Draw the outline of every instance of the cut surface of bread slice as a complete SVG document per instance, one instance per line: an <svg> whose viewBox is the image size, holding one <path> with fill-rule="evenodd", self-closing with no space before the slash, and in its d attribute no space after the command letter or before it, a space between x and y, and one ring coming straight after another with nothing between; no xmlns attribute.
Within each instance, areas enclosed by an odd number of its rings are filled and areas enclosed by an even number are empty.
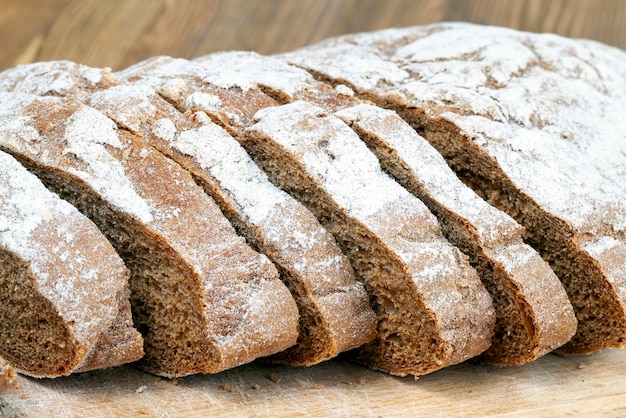
<svg viewBox="0 0 626 418"><path fill-rule="evenodd" d="M300 313L300 327L298 344L270 358L274 361L295 365L312 365L372 340L375 332L375 318L363 286L357 281L348 260L341 252L334 239L319 223L312 213L290 196L270 183L266 176L254 163L239 143L222 128L211 121L204 112L196 112L187 118L147 86L122 85L93 94L89 100L90 105L98 109L122 126L139 134L150 144L179 163L192 173L198 183L214 198L233 225L256 249L265 254L276 264L283 280L290 289L298 305Z"/></svg>
<svg viewBox="0 0 626 418"><path fill-rule="evenodd" d="M138 360L143 354L141 337L131 324L128 300L128 271L117 253L92 222L77 211L74 207L46 189L39 180L10 155L0 151L0 289L0 355L21 373L36 377L57 377L81 370L110 367ZM0 127L0 136L6 138L7 132ZM116 341L111 340L120 336L125 337Z"/></svg>
<svg viewBox="0 0 626 418"><path fill-rule="evenodd" d="M302 101L286 105L268 108L257 112L258 122L247 129L240 141L256 162L268 172L270 179L308 206L327 229L334 235L368 289L371 302L378 319L377 337L373 342L356 350L354 358L370 367L398 375L422 375L478 355L488 348L493 331L494 315L491 299L464 256L444 239L435 218L423 204L382 172L376 158L350 129L340 120L324 113L322 109Z"/></svg>
<svg viewBox="0 0 626 418"><path fill-rule="evenodd" d="M173 377L202 372L217 372L281 351L294 344L297 338L298 312L290 293L278 278L277 271L268 259L250 249L223 216L216 205L195 183L188 173L128 131L118 130L114 123L100 112L75 100L58 98L3 94L2 126L6 129L0 147L13 154L53 189L88 215L108 238L126 263L131 273L130 283L134 320L145 339L145 356L140 365L146 370L156 374Z"/></svg>
<svg viewBox="0 0 626 418"><path fill-rule="evenodd" d="M553 35L537 35L506 29L463 24L439 24L430 26L357 35L337 39L288 55L285 59L332 83L346 83L360 95L384 107L394 109L435 147L464 181L492 204L508 213L525 227L524 239L542 254L562 281L576 312L578 327L574 338L559 350L563 353L582 354L609 347L621 347L626 341L626 195L624 191L624 118L618 115L624 107L624 53L600 44L563 38Z"/></svg>
<svg viewBox="0 0 626 418"><path fill-rule="evenodd" d="M566 343L575 333L577 324L572 306L561 283L545 261L529 246L522 242L522 227L507 215L487 203L461 182L435 150L393 111L363 104L334 113L350 126L379 158L383 167L408 190L421 199L438 218L446 238L467 254L493 299L496 316L495 334L490 347L479 359L484 362L497 365L520 365L534 360Z"/></svg>

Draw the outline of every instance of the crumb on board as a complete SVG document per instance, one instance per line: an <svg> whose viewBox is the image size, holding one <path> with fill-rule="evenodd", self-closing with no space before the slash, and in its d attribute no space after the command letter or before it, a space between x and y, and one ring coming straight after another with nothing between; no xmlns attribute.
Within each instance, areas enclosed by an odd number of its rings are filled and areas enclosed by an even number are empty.
<svg viewBox="0 0 626 418"><path fill-rule="evenodd" d="M219 386L218 388L222 391L229 392L231 393L236 392L235 391L230 384L226 383L224 384Z"/></svg>
<svg viewBox="0 0 626 418"><path fill-rule="evenodd" d="M257 391L261 389L261 386L257 384L256 383L253 387L252 385L252 389L256 390Z"/></svg>
<svg viewBox="0 0 626 418"><path fill-rule="evenodd" d="M270 374L266 376L269 380L270 380L275 383L279 383L281 380L281 378L277 375L273 373Z"/></svg>
<svg viewBox="0 0 626 418"><path fill-rule="evenodd" d="M147 390L147 386L145 385L144 385L140 386L140 387L136 389L136 393L139 394L140 394L146 391Z"/></svg>

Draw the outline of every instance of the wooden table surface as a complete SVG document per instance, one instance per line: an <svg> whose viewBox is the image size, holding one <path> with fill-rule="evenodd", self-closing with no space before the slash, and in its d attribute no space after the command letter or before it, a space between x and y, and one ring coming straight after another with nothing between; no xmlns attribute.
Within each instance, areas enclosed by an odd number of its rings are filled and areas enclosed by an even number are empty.
<svg viewBox="0 0 626 418"><path fill-rule="evenodd" d="M470 364L455 366L415 380L396 378L337 360L306 369L253 364L213 376L194 376L173 381L161 380L127 366L53 380L20 379L21 390L0 398L1 416L66 417L131 416L175 417L180 416L398 416L402 415L469 416L500 414L521 416L588 415L626 416L626 351L610 350L587 357L560 357L549 355L524 367L501 369ZM590 38L626 49L626 0L360 0L267 0L254 2L246 0L97 0L0 0L0 70L32 61L67 59L94 66L107 66L117 70L151 56L164 54L189 58L220 50L245 49L265 53L283 52L338 34L450 20L499 25L530 31L559 33L566 36Z"/></svg>
<svg viewBox="0 0 626 418"><path fill-rule="evenodd" d="M265 53L284 52L333 35L391 27L424 24L446 20L467 21L505 26L529 31L552 32L568 36L590 38L626 49L626 1L620 0L324 0L88 0L0 0L0 70L22 63L56 59L67 59L94 66L107 66L117 70L154 55L168 55L189 58L220 50L245 49Z"/></svg>

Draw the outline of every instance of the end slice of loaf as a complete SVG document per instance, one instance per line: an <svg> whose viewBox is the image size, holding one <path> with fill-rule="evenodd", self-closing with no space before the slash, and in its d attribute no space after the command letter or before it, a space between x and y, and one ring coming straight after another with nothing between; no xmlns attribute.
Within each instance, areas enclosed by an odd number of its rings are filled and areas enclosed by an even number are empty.
<svg viewBox="0 0 626 418"><path fill-rule="evenodd" d="M290 196L270 183L266 176L253 162L239 143L222 128L211 121L204 112L196 112L187 118L147 86L121 85L93 94L88 102L124 127L141 135L146 141L190 171L198 183L214 198L230 221L255 249L267 255L278 267L282 279L292 292L300 312L300 325L297 345L269 358L273 361L296 365L312 365L372 340L375 332L375 318L363 286L356 280L352 268L332 237L319 223L312 213Z"/></svg>
<svg viewBox="0 0 626 418"><path fill-rule="evenodd" d="M479 359L484 362L497 365L520 365L531 361L565 344L575 334L577 323L572 306L561 283L545 261L529 246L521 240L522 227L510 217L487 203L461 182L435 150L394 112L369 105L359 105L334 113L351 127L378 157L382 165L401 184L424 202L438 218L445 236L468 256L472 265L476 268L483 283L492 296L496 313L496 325L492 345Z"/></svg>
<svg viewBox="0 0 626 418"><path fill-rule="evenodd" d="M74 207L46 189L44 185L10 155L0 151L0 278L2 291L0 298L0 355L21 373L36 377L56 377L79 371L115 366L140 359L143 354L141 337L130 322L130 307L128 303L128 271L117 253L92 222L79 213ZM7 132L0 128L0 136L6 139Z"/></svg>
<svg viewBox="0 0 626 418"><path fill-rule="evenodd" d="M195 183L188 173L128 131L118 130L113 122L97 110L70 99L4 94L1 98L4 105L1 125L3 129L0 147L12 153L41 178L45 183L88 215L110 240L131 271L131 300L135 322L144 336L146 354L140 366L153 373L171 377L203 372L216 372L282 351L296 342L298 321L297 308L288 290L278 279L277 271L267 258L251 250L223 216L216 205Z"/></svg>
<svg viewBox="0 0 626 418"><path fill-rule="evenodd" d="M340 120L324 113L322 109L302 101L265 109L257 113L258 122L246 130L241 142L258 164L266 170L272 180L310 208L320 221L336 238L367 287L373 308L378 318L378 332L375 340L356 351L355 358L370 367L398 375L421 375L478 355L488 348L493 331L494 315L491 299L464 256L444 239L435 218L421 202L383 173L376 158L350 129Z"/></svg>
<svg viewBox="0 0 626 418"><path fill-rule="evenodd" d="M558 351L573 354L588 353L608 347L622 347L626 341L626 222L626 198L623 166L624 120L620 113L624 106L624 53L600 44L568 39L553 35L530 34L507 29L465 24L438 24L426 27L351 36L332 40L322 45L291 54L286 59L333 83L346 83L358 93L384 107L394 109L435 147L464 181L492 204L508 213L525 227L524 239L541 253L562 281L576 312L578 326L576 336Z"/></svg>

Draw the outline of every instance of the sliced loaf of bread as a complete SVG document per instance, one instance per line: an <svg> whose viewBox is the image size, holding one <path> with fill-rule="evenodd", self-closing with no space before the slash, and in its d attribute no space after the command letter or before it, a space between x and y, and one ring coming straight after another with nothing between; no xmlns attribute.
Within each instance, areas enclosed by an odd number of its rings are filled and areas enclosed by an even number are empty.
<svg viewBox="0 0 626 418"><path fill-rule="evenodd" d="M288 61L307 69L318 77L334 84L347 84L359 95L396 111L428 140L445 158L461 179L492 204L508 213L525 227L524 238L542 254L565 286L578 318L577 334L558 351L571 354L586 353L609 347L621 347L626 341L626 199L624 175L624 118L620 115L624 107L624 53L597 43L467 24L438 24L429 26L356 35L331 40L283 57Z"/></svg>
<svg viewBox="0 0 626 418"><path fill-rule="evenodd" d="M333 88L328 84L317 81L308 72L271 57L265 57L249 52L225 52L207 55L194 60L206 66L205 80L225 88L259 89L283 104L301 100L321 106L328 112L334 112L354 129L381 160L384 169L390 172L401 184L426 203L439 219L446 237L468 255L493 298L497 316L496 330L491 347L480 356L483 362L501 365L518 365L526 363L561 346L571 338L577 327L571 304L562 286L545 261L530 247L522 243L521 234L522 228L510 217L486 203L455 176L438 153L405 122L392 112L364 104L352 96L349 88Z"/></svg>
<svg viewBox="0 0 626 418"><path fill-rule="evenodd" d="M0 355L21 373L36 377L56 377L79 371L115 366L140 359L143 354L141 337L131 324L128 300L128 272L123 262L94 224L71 205L46 189L39 180L10 155L0 151L0 262ZM2 124L0 135L3 141L10 138L11 133Z"/></svg>
<svg viewBox="0 0 626 418"><path fill-rule="evenodd" d="M258 164L266 170L272 180L306 205L336 238L365 284L378 319L378 331L375 341L356 350L354 358L370 367L398 375L421 375L478 355L489 347L495 319L491 299L464 256L444 239L435 218L421 202L383 173L376 158L350 129L340 120L327 114L319 107L300 101L287 105L267 108L257 113L258 122L247 129L240 141Z"/></svg>
<svg viewBox="0 0 626 418"><path fill-rule="evenodd" d="M114 123L100 112L75 100L4 93L1 98L4 105L0 124L3 128L0 147L14 155L50 187L89 216L109 239L131 271L130 285L134 319L145 340L145 356L140 365L146 370L156 374L173 377L202 372L217 372L284 350L296 342L298 327L298 312L290 293L278 278L277 270L268 259L250 249L223 216L217 206L195 183L188 173L128 131L118 129Z"/></svg>

